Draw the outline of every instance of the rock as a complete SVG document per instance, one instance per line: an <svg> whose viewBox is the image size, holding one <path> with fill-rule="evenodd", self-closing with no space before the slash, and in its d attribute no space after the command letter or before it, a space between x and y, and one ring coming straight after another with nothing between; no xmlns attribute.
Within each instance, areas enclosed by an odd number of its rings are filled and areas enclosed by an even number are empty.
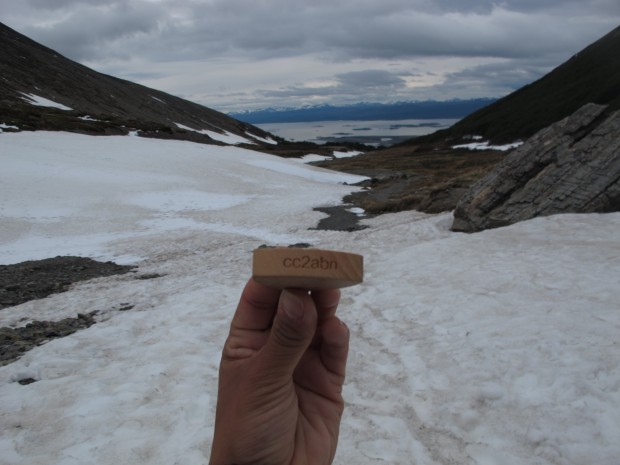
<svg viewBox="0 0 620 465"><path fill-rule="evenodd" d="M6 307L17 305L31 300L44 298L52 294L68 291L72 283L101 277L127 273L135 270L135 266L119 265L112 262L103 263L86 257L56 257L37 261L30 261L9 265L0 265L0 310Z"/></svg>
<svg viewBox="0 0 620 465"><path fill-rule="evenodd" d="M66 318L56 322L52 321L33 321L22 327L15 328L5 327L0 327L0 366L6 365L17 359L27 351L52 339L63 337L70 335L81 329L87 328L96 323L94 317L96 311L87 314L79 313L76 318Z"/></svg>
<svg viewBox="0 0 620 465"><path fill-rule="evenodd" d="M51 294L67 291L72 283L96 278L131 272L135 270L134 266L118 265L112 262L100 262L84 257L59 257L25 262L9 265L0 265L0 311L6 307L17 305L36 299L41 299ZM82 329L87 328L96 323L95 317L97 310L89 312L85 309L73 318L65 318L59 321L32 321L20 327L0 327L0 367L13 362L29 350L54 338L64 337ZM123 303L119 311L125 311L134 307L129 303ZM150 279L161 275L152 275L141 279ZM28 317L25 313L23 320L28 321Z"/></svg>
<svg viewBox="0 0 620 465"><path fill-rule="evenodd" d="M486 176L471 187L460 201L455 209L452 231L472 232L508 225L535 217L563 213L586 213L620 211L620 111L608 112L606 106L587 104L572 115L540 131L511 153Z"/></svg>
<svg viewBox="0 0 620 465"><path fill-rule="evenodd" d="M31 384L37 381L36 379L32 378L25 378L18 380L18 382L21 385L26 385Z"/></svg>

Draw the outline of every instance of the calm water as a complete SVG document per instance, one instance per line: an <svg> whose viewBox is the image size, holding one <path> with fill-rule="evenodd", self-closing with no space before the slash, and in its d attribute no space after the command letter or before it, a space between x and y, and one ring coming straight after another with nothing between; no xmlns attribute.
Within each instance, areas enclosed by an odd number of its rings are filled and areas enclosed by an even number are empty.
<svg viewBox="0 0 620 465"><path fill-rule="evenodd" d="M431 133L437 130L452 126L458 119L413 119L411 120L385 121L332 121L297 123L281 123L257 124L257 126L273 134L292 141L309 141L319 143L341 140L360 142L375 145L391 145L406 139Z"/></svg>

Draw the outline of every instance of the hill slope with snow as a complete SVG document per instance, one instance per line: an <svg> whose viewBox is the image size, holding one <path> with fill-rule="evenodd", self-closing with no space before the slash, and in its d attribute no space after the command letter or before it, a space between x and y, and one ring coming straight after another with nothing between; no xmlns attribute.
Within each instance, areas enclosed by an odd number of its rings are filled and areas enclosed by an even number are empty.
<svg viewBox="0 0 620 465"><path fill-rule="evenodd" d="M321 216L313 207L337 204L358 178L239 148L128 137L99 137L39 132L0 135L0 260L2 264L73 253L140 266L138 275L120 275L76 284L70 291L2 310L0 326L24 325L30 319L57 319L99 309L97 324L67 337L48 342L0 369L0 464L5 465L207 464L213 426L219 355L241 288L250 274L251 252L258 245L302 242L364 254L366 269L365 284L344 290L339 315L351 328L351 353L344 393L347 404L335 463L394 464L617 465L620 454L620 312L620 214L553 216L472 235L450 232L451 214L431 215L405 211L364 221L368 229L352 232L313 230ZM154 279L135 279L144 273L162 276ZM35 378L32 384L20 385L17 380ZM119 311L120 304L133 305L131 310Z"/></svg>
<svg viewBox="0 0 620 465"><path fill-rule="evenodd" d="M71 60L0 23L0 123L9 126L14 130L60 130L94 134L126 134L133 129L148 137L190 140L205 143L246 144L269 147L274 142L269 134L254 126L244 123L212 109L166 93L98 72Z"/></svg>

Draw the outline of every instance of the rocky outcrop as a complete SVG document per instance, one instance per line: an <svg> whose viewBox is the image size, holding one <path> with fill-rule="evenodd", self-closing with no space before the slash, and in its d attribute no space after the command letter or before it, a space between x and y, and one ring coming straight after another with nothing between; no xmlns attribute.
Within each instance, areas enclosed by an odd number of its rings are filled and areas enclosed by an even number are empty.
<svg viewBox="0 0 620 465"><path fill-rule="evenodd" d="M586 213L620 211L620 111L608 112L606 106L588 104L567 118L540 131L499 163L493 171L474 185L459 202L455 211L451 230L469 232L504 226L536 217L562 213Z"/></svg>

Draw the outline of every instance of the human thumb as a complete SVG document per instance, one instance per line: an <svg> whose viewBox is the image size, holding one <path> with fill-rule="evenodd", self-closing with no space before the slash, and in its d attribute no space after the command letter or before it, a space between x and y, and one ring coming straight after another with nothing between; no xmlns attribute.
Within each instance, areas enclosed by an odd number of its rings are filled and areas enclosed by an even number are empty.
<svg viewBox="0 0 620 465"><path fill-rule="evenodd" d="M280 296L277 312L273 323L268 341L263 351L265 367L274 376L280 375L286 377L291 376L294 370L313 338L316 329L317 315L314 302L307 292L300 290L284 290Z"/></svg>

